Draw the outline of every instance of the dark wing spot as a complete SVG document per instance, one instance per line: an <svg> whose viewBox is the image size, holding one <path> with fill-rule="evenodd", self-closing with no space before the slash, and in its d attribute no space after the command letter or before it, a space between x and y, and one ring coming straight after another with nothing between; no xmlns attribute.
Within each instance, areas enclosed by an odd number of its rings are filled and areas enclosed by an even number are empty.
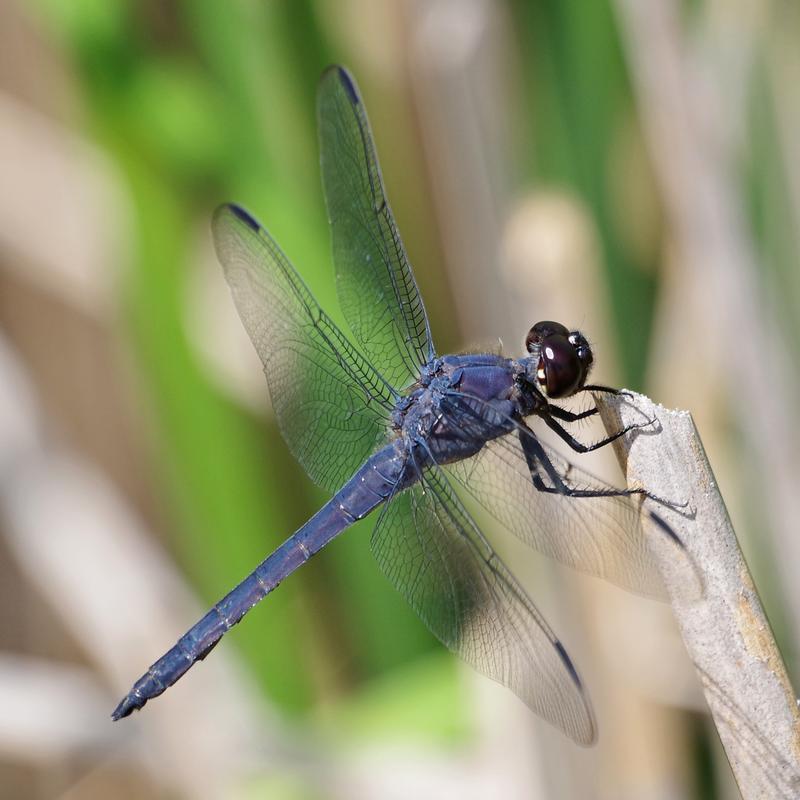
<svg viewBox="0 0 800 800"><path fill-rule="evenodd" d="M254 231L258 232L260 229L260 225L247 211L240 206L235 204L229 204L228 207L234 215L247 225Z"/></svg>
<svg viewBox="0 0 800 800"><path fill-rule="evenodd" d="M339 66L337 69L338 74L341 82L347 92L350 99L353 104L356 105L360 104L360 98L353 79L347 70L343 67Z"/></svg>
<svg viewBox="0 0 800 800"><path fill-rule="evenodd" d="M657 514L655 512L649 511L649 516L665 534L675 542L682 549L686 549L683 542L671 526Z"/></svg>
<svg viewBox="0 0 800 800"><path fill-rule="evenodd" d="M575 684L582 689L582 684L575 667L573 663L562 644L559 640L555 640L554 645Z"/></svg>

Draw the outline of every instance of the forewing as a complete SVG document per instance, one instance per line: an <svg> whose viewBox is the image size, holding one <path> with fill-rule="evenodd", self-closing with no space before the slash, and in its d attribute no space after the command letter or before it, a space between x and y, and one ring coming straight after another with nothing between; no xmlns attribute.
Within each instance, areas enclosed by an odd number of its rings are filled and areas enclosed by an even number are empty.
<svg viewBox="0 0 800 800"><path fill-rule="evenodd" d="M549 464L538 461L531 472L519 438L533 436L525 427L519 425L514 432L485 444L478 454L464 461L448 465L444 469L487 512L521 540L548 556L579 571L602 578L642 595L659 599L668 599L655 558L651 552L643 528L640 496L612 494L618 491L568 461L550 447L536 440ZM663 536L685 580L688 597L702 594L702 581L694 562L679 542ZM478 435L479 404L450 398L447 409L459 419L458 430L462 436ZM558 483L577 492L577 496L566 495ZM535 487L534 478L538 478L545 490ZM585 493L609 493L596 496L579 496ZM551 469L560 481L553 481ZM487 413L497 413L487 406Z"/></svg>
<svg viewBox="0 0 800 800"><path fill-rule="evenodd" d="M436 466L426 470L420 483L398 495L384 510L372 536L372 549L382 570L437 637L475 669L513 690L530 708L583 746L593 743L596 733L592 710L577 673L564 648L521 587L510 574L460 502L445 476Z"/></svg>
<svg viewBox="0 0 800 800"><path fill-rule="evenodd" d="M272 403L284 437L290 449L314 481L332 493L339 489L363 462L385 434L394 396L387 384L325 314L271 236L247 212L235 205L224 205L215 212L212 227L217 254L225 272L239 315L264 365Z"/></svg>
<svg viewBox="0 0 800 800"><path fill-rule="evenodd" d="M368 119L354 80L342 67L331 67L324 74L319 85L317 107L323 185L331 231L338 294L343 313L356 339L368 356L392 385L400 389L418 379L420 367L434 357L427 315L386 196Z"/></svg>

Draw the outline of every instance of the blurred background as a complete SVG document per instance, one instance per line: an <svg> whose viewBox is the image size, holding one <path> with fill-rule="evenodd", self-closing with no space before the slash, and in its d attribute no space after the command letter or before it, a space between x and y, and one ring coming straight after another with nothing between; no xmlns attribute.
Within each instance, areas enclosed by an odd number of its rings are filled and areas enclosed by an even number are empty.
<svg viewBox="0 0 800 800"><path fill-rule="evenodd" d="M800 6L775 0L598 0L592 3L516 0L308 0L216 3L115 0L1 0L0 5L0 798L735 798L738 794L668 608L568 572L509 542L514 569L573 654L594 700L601 734L597 747L583 751L535 717L512 694L469 671L443 650L379 573L369 551L369 521L347 532L270 596L209 658L142 713L113 725L108 715L135 678L211 605L325 502L286 449L274 422L259 361L241 327L211 247L209 219L218 202L236 199L268 226L327 310L339 321L318 166L314 109L317 76L332 61L351 67L365 95L390 198L428 309L439 353L478 346L519 354L530 324L547 317L583 328L595 347L597 382L631 387L693 414L793 677L800 631L800 454L796 421L800 344ZM612 462L594 467L619 483Z"/></svg>

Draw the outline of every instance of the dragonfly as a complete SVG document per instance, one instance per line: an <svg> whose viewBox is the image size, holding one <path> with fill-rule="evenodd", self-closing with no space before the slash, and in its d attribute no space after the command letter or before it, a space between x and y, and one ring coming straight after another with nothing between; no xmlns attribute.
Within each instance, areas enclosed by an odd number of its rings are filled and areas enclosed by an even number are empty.
<svg viewBox="0 0 800 800"><path fill-rule="evenodd" d="M352 337L348 337L323 310L273 238L245 208L229 203L216 210L212 225L215 246L239 314L264 367L274 413L288 447L313 480L333 497L184 635L139 678L111 715L122 719L170 687L218 644L222 636L286 578L347 528L377 510L370 546L381 570L438 639L478 671L511 689L536 713L583 746L595 742L597 727L587 691L567 650L490 543L469 507L472 503L521 540L554 560L647 596L664 597L663 585L643 531L642 488L618 489L599 481L560 455L537 436L528 421L539 420L579 455L597 449L654 420L629 425L592 444L583 444L568 430L570 425L597 413L596 405L577 414L557 402L584 392L617 392L611 388L587 383L594 356L585 335L553 321L539 321L527 332L524 357L510 358L494 353L436 355L428 317L386 195L367 114L354 78L343 67L333 66L320 79L317 104L322 179L330 227L338 298ZM679 560L688 558L681 540L660 517L650 514Z"/></svg>

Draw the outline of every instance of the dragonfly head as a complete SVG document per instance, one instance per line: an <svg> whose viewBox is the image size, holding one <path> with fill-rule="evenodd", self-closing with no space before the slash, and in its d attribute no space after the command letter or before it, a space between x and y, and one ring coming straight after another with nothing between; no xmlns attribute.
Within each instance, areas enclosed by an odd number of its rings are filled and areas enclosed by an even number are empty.
<svg viewBox="0 0 800 800"><path fill-rule="evenodd" d="M531 328L526 338L525 344L527 352L535 359L535 379L538 386L548 398L555 399L567 397L578 391L584 386L593 362L593 356L588 342L579 331L570 331L562 324L550 321L540 321Z"/></svg>

